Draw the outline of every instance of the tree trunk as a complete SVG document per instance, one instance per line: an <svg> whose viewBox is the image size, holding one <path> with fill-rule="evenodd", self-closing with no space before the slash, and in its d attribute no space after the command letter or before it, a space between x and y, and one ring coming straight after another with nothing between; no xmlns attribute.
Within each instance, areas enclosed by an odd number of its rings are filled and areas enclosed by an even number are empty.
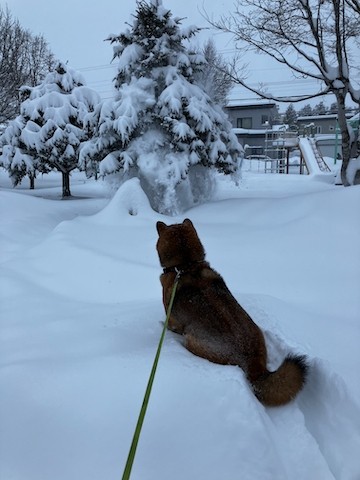
<svg viewBox="0 0 360 480"><path fill-rule="evenodd" d="M351 186L347 177L347 169L349 164L351 152L352 144L352 140L349 131L346 117L345 106L345 96L341 91L333 93L337 96L338 114L338 122L341 133L342 143L342 159L341 176L342 184L345 186Z"/></svg>
<svg viewBox="0 0 360 480"><path fill-rule="evenodd" d="M35 175L29 175L30 185L30 190L33 190L35 187Z"/></svg>
<svg viewBox="0 0 360 480"><path fill-rule="evenodd" d="M70 187L70 176L69 172L62 172L62 197L65 198L69 197L71 196Z"/></svg>

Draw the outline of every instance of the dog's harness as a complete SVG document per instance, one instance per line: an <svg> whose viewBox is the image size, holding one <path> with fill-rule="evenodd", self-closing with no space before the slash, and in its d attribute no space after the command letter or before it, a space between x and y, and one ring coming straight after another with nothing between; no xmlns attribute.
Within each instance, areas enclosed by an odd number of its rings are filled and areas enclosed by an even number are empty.
<svg viewBox="0 0 360 480"><path fill-rule="evenodd" d="M205 260L198 260L200 261L196 261L185 264L174 266L169 267L165 267L163 268L163 272L164 274L171 273L175 272L179 277L183 274L194 269L194 268L200 264L204 264L208 265L208 262Z"/></svg>

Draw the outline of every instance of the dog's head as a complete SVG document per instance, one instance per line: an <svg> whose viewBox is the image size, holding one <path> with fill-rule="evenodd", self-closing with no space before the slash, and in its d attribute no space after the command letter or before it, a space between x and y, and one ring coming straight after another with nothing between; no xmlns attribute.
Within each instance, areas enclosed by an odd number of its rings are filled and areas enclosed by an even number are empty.
<svg viewBox="0 0 360 480"><path fill-rule="evenodd" d="M156 247L159 255L160 262L163 268L179 267L185 265L195 262L202 262L205 258L205 252L195 229L190 219L186 219L180 224L175 224L167 226L165 223L158 221L156 226L159 236Z"/></svg>

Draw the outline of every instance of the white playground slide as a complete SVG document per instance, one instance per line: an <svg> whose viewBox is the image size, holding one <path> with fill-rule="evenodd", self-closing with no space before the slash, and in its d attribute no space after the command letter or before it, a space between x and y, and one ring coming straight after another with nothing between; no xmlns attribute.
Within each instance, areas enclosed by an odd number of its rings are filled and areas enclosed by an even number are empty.
<svg viewBox="0 0 360 480"><path fill-rule="evenodd" d="M299 138L299 147L306 165L309 175L317 175L322 174L334 176L328 166L325 162L321 154L317 148L314 139L307 137Z"/></svg>

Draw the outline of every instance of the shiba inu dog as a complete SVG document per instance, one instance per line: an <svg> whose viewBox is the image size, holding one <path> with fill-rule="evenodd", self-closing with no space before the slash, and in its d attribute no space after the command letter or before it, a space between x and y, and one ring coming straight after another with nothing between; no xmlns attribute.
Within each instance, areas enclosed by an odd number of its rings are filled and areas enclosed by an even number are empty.
<svg viewBox="0 0 360 480"><path fill-rule="evenodd" d="M267 353L263 333L232 295L221 276L213 269L205 259L205 250L191 221L187 219L182 223L168 226L162 222L157 222L158 241L156 245L163 272L160 278L163 289L163 301L165 309L167 309L176 275L180 275L178 285L168 326L173 331L184 336L184 346L194 354L219 364L230 365L237 365L242 368L258 400L268 406L279 406L287 403L295 397L305 383L307 368L305 356L288 355L279 368L273 372L267 370Z"/></svg>

